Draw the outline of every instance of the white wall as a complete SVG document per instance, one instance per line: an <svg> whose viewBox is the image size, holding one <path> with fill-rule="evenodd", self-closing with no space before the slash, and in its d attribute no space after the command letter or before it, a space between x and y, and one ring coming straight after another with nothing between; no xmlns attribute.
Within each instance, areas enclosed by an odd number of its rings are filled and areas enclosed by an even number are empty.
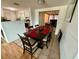
<svg viewBox="0 0 79 59"><path fill-rule="evenodd" d="M78 59L78 52L75 57L74 58L74 59Z"/></svg>
<svg viewBox="0 0 79 59"><path fill-rule="evenodd" d="M23 35L24 32L26 32L24 24L24 21L11 21L9 22L3 22L1 23L4 31L7 38L6 37L7 41L7 42L11 42L20 38L18 36L17 34Z"/></svg>
<svg viewBox="0 0 79 59"><path fill-rule="evenodd" d="M57 34L59 29L62 27L62 24L64 20L66 15L67 5L63 5L65 6L60 6L48 8L36 9L35 12L35 23L33 24L39 24L39 12L47 11L58 10L59 10L59 17L57 22L56 33Z"/></svg>
<svg viewBox="0 0 79 59"><path fill-rule="evenodd" d="M35 19L35 8L31 8L31 16L32 24L34 27Z"/></svg>
<svg viewBox="0 0 79 59"><path fill-rule="evenodd" d="M72 23L64 22L62 27L63 28L61 28L63 32L63 34L60 44L60 55L61 59L78 59L78 8L76 8L73 18L71 22Z"/></svg>

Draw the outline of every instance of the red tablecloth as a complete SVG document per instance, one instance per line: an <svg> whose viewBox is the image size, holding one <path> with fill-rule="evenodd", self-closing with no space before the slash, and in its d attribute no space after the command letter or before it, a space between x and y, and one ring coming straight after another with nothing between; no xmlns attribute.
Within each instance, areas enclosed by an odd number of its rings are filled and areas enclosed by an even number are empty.
<svg viewBox="0 0 79 59"><path fill-rule="evenodd" d="M35 29L34 29L30 32L28 32L27 36L34 38L37 37L38 34L37 34Z"/></svg>
<svg viewBox="0 0 79 59"><path fill-rule="evenodd" d="M31 37L31 38L35 38L39 36L39 33L44 34L44 35L47 35L49 32L50 31L50 28L46 28L46 27L39 27L43 29L42 31L39 31L39 29L36 28L36 29L33 29L32 31L28 32L27 36ZM37 32L38 31L38 32Z"/></svg>
<svg viewBox="0 0 79 59"><path fill-rule="evenodd" d="M47 34L49 33L50 29L49 28L45 28L41 33L46 35Z"/></svg>

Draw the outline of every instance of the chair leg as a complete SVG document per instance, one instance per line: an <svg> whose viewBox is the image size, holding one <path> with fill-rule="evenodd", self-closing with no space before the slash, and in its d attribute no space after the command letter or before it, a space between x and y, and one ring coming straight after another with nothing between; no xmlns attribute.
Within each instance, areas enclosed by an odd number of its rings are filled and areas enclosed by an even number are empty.
<svg viewBox="0 0 79 59"><path fill-rule="evenodd" d="M32 59L32 47L31 49L31 59Z"/></svg>
<svg viewBox="0 0 79 59"><path fill-rule="evenodd" d="M24 46L23 55L25 52L25 48Z"/></svg>
<svg viewBox="0 0 79 59"><path fill-rule="evenodd" d="M47 49L48 47L48 45L46 44Z"/></svg>
<svg viewBox="0 0 79 59"><path fill-rule="evenodd" d="M31 59L32 59L32 53L31 55Z"/></svg>
<svg viewBox="0 0 79 59"><path fill-rule="evenodd" d="M48 48L47 41L46 43L46 47Z"/></svg>
<svg viewBox="0 0 79 59"><path fill-rule="evenodd" d="M23 52L24 55L25 51L25 49Z"/></svg>

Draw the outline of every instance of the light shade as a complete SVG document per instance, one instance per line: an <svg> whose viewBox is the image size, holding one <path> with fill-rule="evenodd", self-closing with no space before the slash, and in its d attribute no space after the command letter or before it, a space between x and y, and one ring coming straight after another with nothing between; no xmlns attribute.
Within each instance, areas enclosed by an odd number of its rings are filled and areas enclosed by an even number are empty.
<svg viewBox="0 0 79 59"><path fill-rule="evenodd" d="M18 9L11 7L2 7L5 9L13 11L16 11Z"/></svg>
<svg viewBox="0 0 79 59"><path fill-rule="evenodd" d="M37 0L38 4L45 4L45 0Z"/></svg>

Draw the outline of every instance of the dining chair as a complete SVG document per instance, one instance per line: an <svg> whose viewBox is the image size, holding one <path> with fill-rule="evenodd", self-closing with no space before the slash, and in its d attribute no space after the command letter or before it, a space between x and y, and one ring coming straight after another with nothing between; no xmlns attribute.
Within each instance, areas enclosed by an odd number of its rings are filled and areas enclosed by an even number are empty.
<svg viewBox="0 0 79 59"><path fill-rule="evenodd" d="M24 21L26 21L25 24L25 28L28 28L30 25L30 20L28 19L26 20Z"/></svg>
<svg viewBox="0 0 79 59"><path fill-rule="evenodd" d="M50 43L52 36L52 32L50 32L43 40L44 45L48 48L48 43Z"/></svg>
<svg viewBox="0 0 79 59"><path fill-rule="evenodd" d="M29 24L27 23L25 23L25 29L27 33L28 31Z"/></svg>
<svg viewBox="0 0 79 59"><path fill-rule="evenodd" d="M61 30L59 30L59 32L57 36L57 37L59 44L62 37L63 34Z"/></svg>
<svg viewBox="0 0 79 59"><path fill-rule="evenodd" d="M47 42L50 42L52 37L52 33L51 31L48 35L47 40Z"/></svg>
<svg viewBox="0 0 79 59"><path fill-rule="evenodd" d="M26 22L30 23L30 20L28 19L27 18Z"/></svg>
<svg viewBox="0 0 79 59"><path fill-rule="evenodd" d="M40 26L38 25L38 24L34 26L36 27Z"/></svg>
<svg viewBox="0 0 79 59"><path fill-rule="evenodd" d="M30 32L33 28L33 26L29 26L28 29Z"/></svg>
<svg viewBox="0 0 79 59"><path fill-rule="evenodd" d="M28 28L29 26L29 24L27 23L25 23L25 28Z"/></svg>
<svg viewBox="0 0 79 59"><path fill-rule="evenodd" d="M33 54L37 51L38 47L37 48L38 43L36 41L32 41L34 40L29 38L30 37L24 37L18 34L18 35L22 42L24 50L23 49L23 53L24 55L26 49L31 55L31 59L32 59Z"/></svg>

